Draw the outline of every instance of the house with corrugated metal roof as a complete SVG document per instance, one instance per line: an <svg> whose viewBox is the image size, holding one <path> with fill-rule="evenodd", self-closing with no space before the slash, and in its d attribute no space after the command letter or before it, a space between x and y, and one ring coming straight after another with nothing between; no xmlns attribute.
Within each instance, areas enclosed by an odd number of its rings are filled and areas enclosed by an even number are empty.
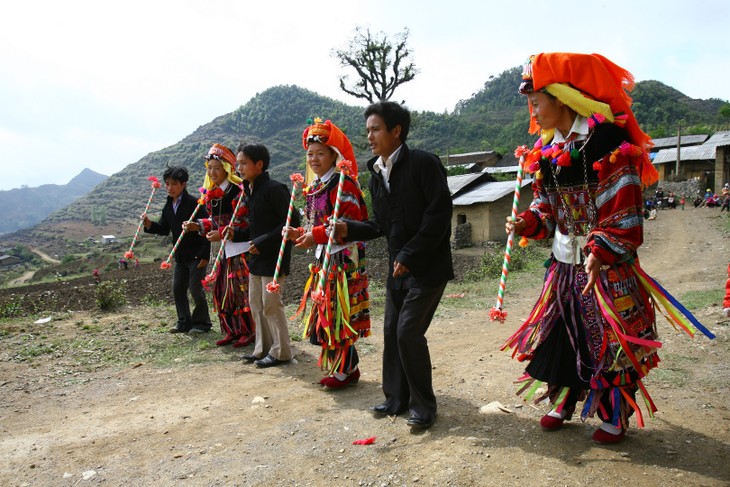
<svg viewBox="0 0 730 487"><path fill-rule="evenodd" d="M696 178L701 182L701 186L711 188L716 192L720 192L724 183L730 181L730 131L716 133L698 145L685 146L683 142L679 150L679 172L683 180ZM676 137L674 138L675 146L671 148L660 149L653 158L652 162L658 170L660 177L660 181L664 181L671 174L676 173L677 161ZM682 141L686 138L681 136Z"/></svg>
<svg viewBox="0 0 730 487"><path fill-rule="evenodd" d="M455 166L463 167L469 173L476 173L480 172L485 168L495 166L502 156L498 152L492 151L479 151L477 152L455 154L450 154L441 157L442 162L446 167Z"/></svg>
<svg viewBox="0 0 730 487"><path fill-rule="evenodd" d="M447 179L452 198L453 207L452 226L454 230L452 238L455 248L479 245L486 241L507 240L504 228L505 218L511 214L514 191L516 185L515 181L496 181L490 172L505 172L506 168L491 168L479 174L469 174L448 177ZM522 193L526 196L520 200L520 212L528 207L532 196L530 191L531 179L522 179ZM515 165L514 171L518 170Z"/></svg>

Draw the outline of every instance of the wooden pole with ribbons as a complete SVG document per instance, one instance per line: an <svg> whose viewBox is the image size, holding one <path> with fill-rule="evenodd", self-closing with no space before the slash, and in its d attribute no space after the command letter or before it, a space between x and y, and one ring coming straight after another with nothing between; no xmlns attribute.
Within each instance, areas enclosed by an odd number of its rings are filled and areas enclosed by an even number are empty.
<svg viewBox="0 0 730 487"><path fill-rule="evenodd" d="M311 295L313 301L320 305L324 302L325 296L324 290L330 262L332 244L334 240L335 228L336 223L339 216L341 197L346 175L351 171L352 163L346 160L338 162L337 166L340 170L340 175L333 213L329 224L330 228L329 235L319 281L316 290Z"/></svg>
<svg viewBox="0 0 730 487"><path fill-rule="evenodd" d="M515 235L514 228L509 234L505 250L496 305L490 311L490 319L493 321L499 320L503 324L508 314L503 308L504 293L506 288L506 283L511 257L511 252ZM525 155L529 153L528 149L525 145L518 147L515 151L515 156L519 158L519 162L514 193L511 217L513 222L516 221L522 183L523 173L523 168L525 160Z"/></svg>
<svg viewBox="0 0 730 487"><path fill-rule="evenodd" d="M151 176L147 178L151 183L151 192L144 210L140 217L140 221L138 225L137 229L133 238L129 250L123 255L127 259L134 259L135 257L133 250L144 222L144 219L148 212L153 198L156 191L161 185L157 177Z"/></svg>
<svg viewBox="0 0 730 487"><path fill-rule="evenodd" d="M275 269L273 280L266 285L267 292L272 293L279 293L281 289L277 281L280 271L285 251L287 241L286 232L290 225L292 214L294 210L294 203L296 196L297 184L302 184L304 181L304 177L298 173L293 173L290 177L292 184L292 190L285 224L284 231Z"/></svg>

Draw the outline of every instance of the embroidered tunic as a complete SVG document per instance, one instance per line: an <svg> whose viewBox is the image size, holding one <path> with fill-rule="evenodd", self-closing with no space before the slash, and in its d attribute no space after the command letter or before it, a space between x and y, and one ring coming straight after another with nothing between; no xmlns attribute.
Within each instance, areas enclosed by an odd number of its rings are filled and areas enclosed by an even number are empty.
<svg viewBox="0 0 730 487"><path fill-rule="evenodd" d="M321 345L322 349L318 365L329 372L346 372L357 365L354 345L359 337L370 336L370 324L368 278L366 271L365 244L360 241L343 245L332 246L325 292L325 302L319 306L314 300L304 321L305 325L304 336ZM306 202L305 216L317 245L314 264L310 265L310 276L305 288L300 307L300 313L304 308L308 299L319 283L328 237L325 228L326 221L333 215L338 186L339 173L332 172L332 177L325 183L317 179L310 187L305 188ZM367 208L358 184L346 176L340 200L339 218L363 221L368 219Z"/></svg>
<svg viewBox="0 0 730 487"><path fill-rule="evenodd" d="M254 337L255 326L249 303L248 284L249 271L246 262L246 254L241 254L226 258L222 257L213 287L213 302L220 319L221 333L235 337ZM224 191L218 188L209 191L206 197L206 208L210 217L199 221L204 234L216 229L223 233L226 227L231 224L233 213L240 197L245 196L239 187L229 182ZM238 213L233 226L237 228L246 228L248 224L248 210L245 201L238 207Z"/></svg>

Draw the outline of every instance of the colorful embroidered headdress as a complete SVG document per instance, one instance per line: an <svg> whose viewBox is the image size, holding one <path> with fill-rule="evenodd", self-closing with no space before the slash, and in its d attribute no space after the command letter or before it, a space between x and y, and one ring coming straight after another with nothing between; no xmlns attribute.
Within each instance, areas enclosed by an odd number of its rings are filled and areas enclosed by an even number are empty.
<svg viewBox="0 0 730 487"><path fill-rule="evenodd" d="M304 131L302 135L302 142L304 149L308 149L309 145L313 142L318 142L328 146L335 150L337 157L335 164L343 160L351 161L351 171L349 175L354 179L357 179L357 164L352 146L349 140L342 130L329 120L322 123L320 118L315 118L314 121L308 120L309 125ZM307 181L310 181L309 174L309 167Z"/></svg>
<svg viewBox="0 0 730 487"><path fill-rule="evenodd" d="M227 174L227 180L232 183L238 185L243 181L237 176L235 170L236 158L232 151L224 145L215 143L209 150L205 158L205 166L208 167L208 161L215 159L221 162L222 165ZM215 186L206 173L204 181L204 189L209 190Z"/></svg>
<svg viewBox="0 0 730 487"><path fill-rule="evenodd" d="M642 152L640 172L643 186L649 186L658 180L658 173L649 160L649 151L652 146L650 137L641 130L631 109L632 100L629 93L634 87L634 79L632 74L599 54L559 53L541 53L531 57L525 67L519 93L526 94L533 91L544 91L555 97L580 115L589 119L589 125L606 122L619 124L625 127L631 143L641 148ZM536 133L540 128L532 114L532 106L530 106L530 133ZM552 131L542 131L541 135L544 142L552 138Z"/></svg>

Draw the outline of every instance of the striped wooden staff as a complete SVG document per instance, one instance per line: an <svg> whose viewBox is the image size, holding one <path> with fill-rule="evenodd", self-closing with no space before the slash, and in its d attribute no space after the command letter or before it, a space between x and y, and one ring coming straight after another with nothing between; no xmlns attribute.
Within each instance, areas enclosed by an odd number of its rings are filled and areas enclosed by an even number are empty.
<svg viewBox="0 0 730 487"><path fill-rule="evenodd" d="M275 269L273 280L266 285L267 292L272 293L280 293L280 286L277 281L284 255L287 241L286 232L290 225L291 221L291 217L294 210L294 203L296 195L297 184L302 184L304 181L304 177L298 173L294 173L290 177L292 184L292 190L285 224L284 231Z"/></svg>
<svg viewBox="0 0 730 487"><path fill-rule="evenodd" d="M325 295L324 290L330 261L332 244L334 240L335 226L339 215L341 196L345 180L345 176L351 171L352 163L346 160L338 162L337 166L340 170L340 175L334 208L332 216L330 220L330 230L320 277L317 289L310 295L315 303L320 304L324 303Z"/></svg>
<svg viewBox="0 0 730 487"><path fill-rule="evenodd" d="M505 250L496 305L490 311L490 319L493 321L498 320L503 324L508 314L503 308L504 293L506 288L506 282L509 269L509 264L511 260L511 251L513 244L515 233L514 227L508 237ZM523 175L523 167L526 154L530 152L525 145L518 147L515 151L515 156L519 158L519 162L513 200L511 217L513 222L516 221Z"/></svg>
<svg viewBox="0 0 730 487"><path fill-rule="evenodd" d="M151 192L146 205L143 213L140 218L140 221L138 225L137 229L133 238L129 250L123 255L127 259L134 259L135 257L133 250L139 235L141 229L144 222L144 218L147 214L153 198L156 191L161 185L157 177L151 176L147 178L151 183Z"/></svg>

